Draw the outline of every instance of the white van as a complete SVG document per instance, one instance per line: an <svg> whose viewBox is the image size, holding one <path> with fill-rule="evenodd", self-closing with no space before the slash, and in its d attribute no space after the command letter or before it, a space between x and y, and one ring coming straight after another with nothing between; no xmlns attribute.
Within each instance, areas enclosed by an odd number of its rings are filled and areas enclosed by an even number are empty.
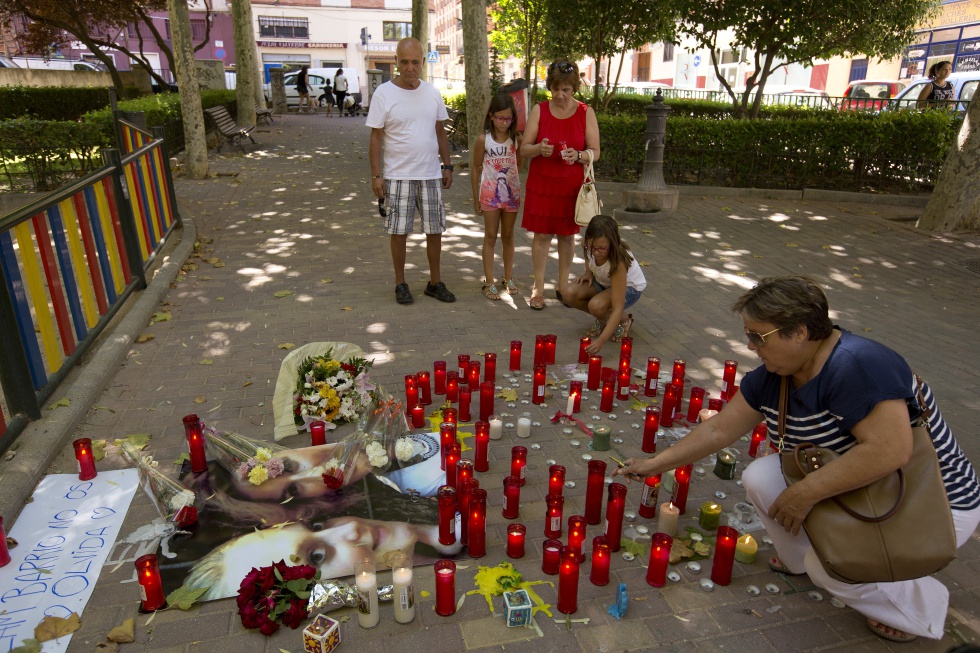
<svg viewBox="0 0 980 653"><path fill-rule="evenodd" d="M316 98L319 106L326 106L326 100L324 90L326 86L326 79L330 81L331 92L333 88L333 81L338 68L309 68L307 74L307 84L309 88L311 98ZM284 78L285 91L287 106L299 106L299 96L296 90L296 79L300 70L296 69L285 73ZM343 68L343 73L347 81L349 95L360 93L360 88L357 70L353 68ZM271 98L271 85L264 85L266 97Z"/></svg>
<svg viewBox="0 0 980 653"><path fill-rule="evenodd" d="M57 70L90 71L105 71L106 69L102 64L79 59L54 58L46 60L42 58L13 57L13 61L23 68Z"/></svg>

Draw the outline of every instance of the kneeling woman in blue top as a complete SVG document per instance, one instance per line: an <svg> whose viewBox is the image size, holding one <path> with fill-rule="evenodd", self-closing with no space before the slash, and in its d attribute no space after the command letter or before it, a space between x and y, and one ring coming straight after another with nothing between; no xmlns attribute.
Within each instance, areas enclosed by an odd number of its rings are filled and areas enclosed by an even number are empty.
<svg viewBox="0 0 980 653"><path fill-rule="evenodd" d="M628 246L621 240L616 219L606 215L597 215L591 221L585 233L583 247L586 263L586 271L567 289L562 298L564 305L590 313L595 319L595 324L585 332L593 339L586 351L591 354L598 353L606 341L618 342L629 333L633 321L632 314L626 312L639 298L646 285L646 280Z"/></svg>

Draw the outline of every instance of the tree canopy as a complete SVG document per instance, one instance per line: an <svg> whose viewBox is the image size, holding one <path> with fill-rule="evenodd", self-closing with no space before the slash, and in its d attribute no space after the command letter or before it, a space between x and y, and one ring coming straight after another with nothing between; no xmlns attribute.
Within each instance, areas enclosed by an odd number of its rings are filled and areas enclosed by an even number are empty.
<svg viewBox="0 0 980 653"><path fill-rule="evenodd" d="M490 16L496 28L490 34L490 42L500 56L506 57L515 56L522 60L524 68L524 78L536 86L535 64L542 56L543 45L547 36L544 22L545 0L499 0L491 7Z"/></svg>

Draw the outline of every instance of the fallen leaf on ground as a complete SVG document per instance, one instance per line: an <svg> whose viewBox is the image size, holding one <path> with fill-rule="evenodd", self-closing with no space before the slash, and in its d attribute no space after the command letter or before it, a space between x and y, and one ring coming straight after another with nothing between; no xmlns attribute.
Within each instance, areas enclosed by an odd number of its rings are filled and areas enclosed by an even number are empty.
<svg viewBox="0 0 980 653"><path fill-rule="evenodd" d="M46 616L34 630L35 638L40 642L44 642L59 638L72 633L80 628L80 618L78 614L74 612L67 618L51 616Z"/></svg>
<svg viewBox="0 0 980 653"><path fill-rule="evenodd" d="M214 360L210 359L201 359L198 364L201 365L207 365L205 366L213 365Z"/></svg>
<svg viewBox="0 0 980 653"><path fill-rule="evenodd" d="M646 267L650 265L650 263L648 262L642 261L638 264L642 267Z"/></svg>
<svg viewBox="0 0 980 653"><path fill-rule="evenodd" d="M184 585L177 589L167 596L167 604L171 607L186 611L190 609L193 605L202 595L208 591L209 587L201 588L188 588Z"/></svg>
<svg viewBox="0 0 980 653"><path fill-rule="evenodd" d="M253 384L253 382L251 381L245 381L242 385L242 387L247 387Z"/></svg>
<svg viewBox="0 0 980 653"><path fill-rule="evenodd" d="M324 284L328 284L333 283L333 280L329 278L325 278L320 281L320 283Z"/></svg>
<svg viewBox="0 0 980 653"><path fill-rule="evenodd" d="M121 439L116 439L113 443L114 446L122 447L122 446L127 445L137 450L142 450L147 446L152 436L148 433L137 433L133 434L128 434Z"/></svg>
<svg viewBox="0 0 980 653"><path fill-rule="evenodd" d="M180 466L185 461L190 461L189 452L182 452L174 461L175 466Z"/></svg>
<svg viewBox="0 0 980 653"><path fill-rule="evenodd" d="M277 346L278 349L289 350L293 348L295 348L295 344L287 342L288 343L282 343Z"/></svg>
<svg viewBox="0 0 980 653"><path fill-rule="evenodd" d="M669 563L674 564L685 558L689 558L694 555L694 551L676 538L673 542L670 552Z"/></svg>
<svg viewBox="0 0 980 653"><path fill-rule="evenodd" d="M153 314L150 321L151 324L164 321L168 321L172 320L172 313L163 311L165 312L158 312Z"/></svg>
<svg viewBox="0 0 980 653"><path fill-rule="evenodd" d="M117 643L112 641L108 641L97 644L95 649L96 653L118 653L119 647Z"/></svg>
<svg viewBox="0 0 980 653"><path fill-rule="evenodd" d="M282 298L293 294L293 292L288 290L282 290L274 293L275 298Z"/></svg>
<svg viewBox="0 0 980 653"><path fill-rule="evenodd" d="M135 342L141 344L155 339L155 336L151 334L141 334L135 338Z"/></svg>
<svg viewBox="0 0 980 653"><path fill-rule="evenodd" d="M40 653L41 648L41 644L36 638L23 639L21 646L11 649L9 653Z"/></svg>
<svg viewBox="0 0 980 653"><path fill-rule="evenodd" d="M130 618L125 620L122 624L114 628L107 634L107 638L110 642L123 643L134 642L135 618Z"/></svg>
<svg viewBox="0 0 980 653"><path fill-rule="evenodd" d="M63 398L48 406L48 410L52 410L59 407L70 407L71 403L69 398Z"/></svg>
<svg viewBox="0 0 980 653"><path fill-rule="evenodd" d="M503 389L495 395L507 401L517 401L517 391L513 389Z"/></svg>
<svg viewBox="0 0 980 653"><path fill-rule="evenodd" d="M795 248L799 246L798 245L797 243L786 243L786 246L789 247Z"/></svg>
<svg viewBox="0 0 980 653"><path fill-rule="evenodd" d="M343 306L341 310L346 311L351 311L353 307L347 306L344 307Z"/></svg>
<svg viewBox="0 0 980 653"><path fill-rule="evenodd" d="M94 460L97 462L101 460L105 457L105 448L107 444L107 441L103 439L99 440L92 440L92 448Z"/></svg>
<svg viewBox="0 0 980 653"><path fill-rule="evenodd" d="M199 395L194 398L193 402L197 404L201 404L206 402L207 401L206 397L202 395Z"/></svg>

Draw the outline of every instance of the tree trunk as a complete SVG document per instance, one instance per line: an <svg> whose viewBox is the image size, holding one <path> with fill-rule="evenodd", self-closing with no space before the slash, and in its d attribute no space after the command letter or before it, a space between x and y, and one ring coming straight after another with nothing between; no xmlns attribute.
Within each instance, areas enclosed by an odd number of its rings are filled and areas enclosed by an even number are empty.
<svg viewBox="0 0 980 653"><path fill-rule="evenodd" d="M175 73L180 95L188 175L192 179L203 179L207 177L209 165L208 160L205 128L199 88L195 68L195 60L191 37L187 0L167 0L175 64Z"/></svg>
<svg viewBox="0 0 980 653"><path fill-rule="evenodd" d="M916 224L917 228L933 231L980 231L980 186L977 182L980 177L980 102L975 94L959 132L946 158L936 186L922 216Z"/></svg>
<svg viewBox="0 0 980 653"><path fill-rule="evenodd" d="M476 139L483 130L484 119L489 106L490 97L487 32L486 0L462 0L463 32L465 72L466 107L468 144L471 152Z"/></svg>
<svg viewBox="0 0 980 653"><path fill-rule="evenodd" d="M428 13L428 0L412 0L412 37L416 39L421 43L424 55L427 55L429 44ZM427 81L429 80L429 75L428 64L424 64L420 74L420 78Z"/></svg>
<svg viewBox="0 0 980 653"><path fill-rule="evenodd" d="M232 4L232 11L236 60L236 80L237 122L240 127L254 127L256 123L255 102L255 60L254 33L252 27L252 17L251 0L235 0Z"/></svg>
<svg viewBox="0 0 980 653"><path fill-rule="evenodd" d="M263 68L254 36L254 25L250 25L250 30L252 34L252 44L253 54L255 58L255 82L254 86L255 96L255 101L259 107L267 108L267 102L263 88L264 80Z"/></svg>

